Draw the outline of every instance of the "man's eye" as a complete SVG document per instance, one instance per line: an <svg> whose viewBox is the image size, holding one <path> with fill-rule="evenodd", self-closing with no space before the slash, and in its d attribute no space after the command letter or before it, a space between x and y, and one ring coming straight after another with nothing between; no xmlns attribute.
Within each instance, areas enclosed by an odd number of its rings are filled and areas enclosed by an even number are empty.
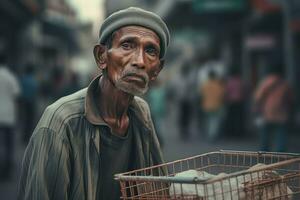
<svg viewBox="0 0 300 200"><path fill-rule="evenodd" d="M131 48L131 44L127 42L125 42L121 44L122 48L126 50L129 50Z"/></svg>
<svg viewBox="0 0 300 200"><path fill-rule="evenodd" d="M158 52L155 48L147 48L146 51L149 55L154 56L155 56L159 53Z"/></svg>

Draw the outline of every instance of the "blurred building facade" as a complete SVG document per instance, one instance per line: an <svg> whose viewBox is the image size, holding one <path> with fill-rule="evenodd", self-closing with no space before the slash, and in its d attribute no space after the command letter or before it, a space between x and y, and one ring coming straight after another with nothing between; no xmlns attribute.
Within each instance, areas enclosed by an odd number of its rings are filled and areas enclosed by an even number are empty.
<svg viewBox="0 0 300 200"><path fill-rule="evenodd" d="M0 41L1 51L5 53L9 60L10 65L15 71L18 66L19 62L20 62L18 58L20 58L22 53L21 47L22 45L22 37L28 26L32 21L40 15L43 5L42 1L36 0L5 0L0 2Z"/></svg>
<svg viewBox="0 0 300 200"><path fill-rule="evenodd" d="M294 89L296 89L300 75L300 70L298 66L300 61L298 54L300 51L299 37L300 25L300 1L296 0L188 0L164 0L166 1L152 0L135 1L133 0L106 0L105 7L107 16L117 10L131 6L138 6L155 12L161 16L166 20L171 32L172 38L170 49L168 52L165 67L170 79L175 78L175 74L180 72L178 65L181 65L185 62L180 60L183 56L187 60L195 59L195 66L206 60L217 60L224 64L227 73L232 68L236 68L241 76L247 91L248 107L255 88L265 74L267 68L275 63L281 64L284 70L284 75ZM299 90L294 90L296 94L297 109L300 110L300 94Z"/></svg>
<svg viewBox="0 0 300 200"><path fill-rule="evenodd" d="M193 63L188 66L194 66L195 70L205 64L206 61L217 61L223 65L226 73L231 68L236 68L242 76L242 80L247 89L249 99L258 83L263 76L267 67L275 62L282 63L285 76L289 81L294 89L296 89L300 74L300 59L297 55L300 51L300 1L296 0L169 0L161 1L157 0L105 0L104 5L106 16L117 10L131 6L138 6L155 12L166 20L172 34L172 41L167 57L163 76L168 79L176 79L176 75L180 72L179 68L188 61ZM95 65L93 59L92 48L97 39L92 37L92 24L83 24L78 20L76 12L69 4L67 0L3 0L0 4L0 50L5 51L9 59L9 65L16 73L21 73L26 63L34 63L38 68L37 72L40 80L51 82L51 71L58 68L62 73L67 75L74 71L87 75L92 73ZM300 98L300 90L295 90L298 103Z"/></svg>
<svg viewBox="0 0 300 200"><path fill-rule="evenodd" d="M90 22L82 22L80 21L74 8L69 4L67 0L5 0L0 2L0 51L4 52L8 58L9 64L13 71L20 75L28 62L36 66L38 79L42 82L52 82L51 77L54 70L59 71L67 77L75 71L79 73L85 73L85 75L92 70L81 70L76 66L81 64L81 69L83 64L88 65L85 69L90 69L94 67L92 56L92 48L93 44L96 40L92 33L93 28ZM86 48L89 44L89 49Z"/></svg>

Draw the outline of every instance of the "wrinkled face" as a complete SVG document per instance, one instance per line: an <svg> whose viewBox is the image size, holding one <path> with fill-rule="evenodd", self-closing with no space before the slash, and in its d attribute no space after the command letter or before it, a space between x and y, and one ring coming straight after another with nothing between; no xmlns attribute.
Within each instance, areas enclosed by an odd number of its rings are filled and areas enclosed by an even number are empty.
<svg viewBox="0 0 300 200"><path fill-rule="evenodd" d="M113 37L111 48L107 50L107 58L106 62L107 68L107 74L110 79L117 88L127 93L134 95L140 95L145 93L148 89L149 81L154 80L157 76L162 67L161 62L159 57L160 53L160 40L156 33L149 29L138 26L127 26L116 31Z"/></svg>

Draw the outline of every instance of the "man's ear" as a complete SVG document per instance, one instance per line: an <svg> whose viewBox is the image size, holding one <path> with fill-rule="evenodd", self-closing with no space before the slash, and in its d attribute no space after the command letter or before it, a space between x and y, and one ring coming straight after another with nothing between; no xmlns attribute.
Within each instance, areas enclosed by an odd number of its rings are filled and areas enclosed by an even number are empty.
<svg viewBox="0 0 300 200"><path fill-rule="evenodd" d="M106 58L107 60L107 54L106 47L104 45L98 44L96 45L95 46L93 52L94 53L94 57L98 67L99 68L103 70L107 67Z"/></svg>
<svg viewBox="0 0 300 200"><path fill-rule="evenodd" d="M165 61L162 59L161 58L159 66L155 72L154 70L154 73L152 77L151 76L151 81L155 81L158 75L163 68L164 64Z"/></svg>

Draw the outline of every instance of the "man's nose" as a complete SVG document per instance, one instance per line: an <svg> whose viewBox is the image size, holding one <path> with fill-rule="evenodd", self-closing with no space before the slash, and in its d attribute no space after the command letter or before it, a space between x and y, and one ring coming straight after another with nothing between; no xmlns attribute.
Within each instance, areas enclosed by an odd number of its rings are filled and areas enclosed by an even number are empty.
<svg viewBox="0 0 300 200"><path fill-rule="evenodd" d="M144 54L142 49L137 49L134 54L132 64L132 66L139 68L145 68L145 61Z"/></svg>

